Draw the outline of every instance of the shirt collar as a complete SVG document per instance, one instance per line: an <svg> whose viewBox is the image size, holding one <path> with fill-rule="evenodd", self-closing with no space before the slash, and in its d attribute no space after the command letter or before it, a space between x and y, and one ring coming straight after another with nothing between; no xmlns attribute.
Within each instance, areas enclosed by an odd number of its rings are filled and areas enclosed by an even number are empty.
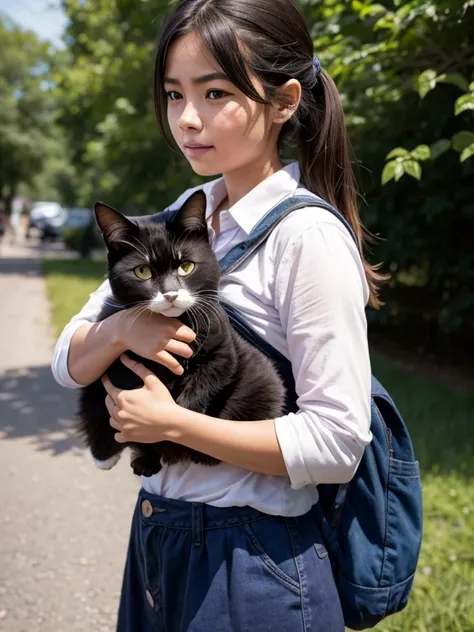
<svg viewBox="0 0 474 632"><path fill-rule="evenodd" d="M269 210L286 197L293 194L299 185L300 175L299 163L295 161L290 163L260 183L255 187L227 211L237 225L248 235ZM227 195L224 178L219 179L206 183L203 188L207 201L206 216L207 220Z"/></svg>

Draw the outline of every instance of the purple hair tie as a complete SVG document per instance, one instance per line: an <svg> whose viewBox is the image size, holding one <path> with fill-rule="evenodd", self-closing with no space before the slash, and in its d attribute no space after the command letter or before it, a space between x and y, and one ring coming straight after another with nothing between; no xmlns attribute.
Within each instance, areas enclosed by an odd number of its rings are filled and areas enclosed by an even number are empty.
<svg viewBox="0 0 474 632"><path fill-rule="evenodd" d="M313 66L315 70L316 75L318 75L320 73L321 69L321 65L320 61L316 55L313 55L312 59L313 63Z"/></svg>

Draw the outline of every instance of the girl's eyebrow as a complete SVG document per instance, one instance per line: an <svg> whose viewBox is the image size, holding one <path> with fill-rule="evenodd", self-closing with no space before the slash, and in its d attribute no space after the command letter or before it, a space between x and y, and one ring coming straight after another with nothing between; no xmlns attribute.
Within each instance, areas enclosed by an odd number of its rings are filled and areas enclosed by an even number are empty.
<svg viewBox="0 0 474 632"><path fill-rule="evenodd" d="M208 74L193 78L192 81L193 84L198 85L214 80L224 80L229 81L228 77L224 74L219 72L214 72ZM163 82L176 85L180 85L180 81L177 79L169 77L164 77Z"/></svg>

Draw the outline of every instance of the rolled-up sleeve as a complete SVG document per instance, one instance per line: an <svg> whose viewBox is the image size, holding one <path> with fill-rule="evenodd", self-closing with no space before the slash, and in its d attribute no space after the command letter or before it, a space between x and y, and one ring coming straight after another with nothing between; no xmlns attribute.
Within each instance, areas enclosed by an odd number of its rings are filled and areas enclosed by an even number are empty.
<svg viewBox="0 0 474 632"><path fill-rule="evenodd" d="M51 367L54 378L60 385L69 388L80 388L83 386L76 382L70 375L68 368L68 357L71 340L74 334L82 325L92 322L97 322L105 306L115 304L108 279L102 283L102 284L96 291L91 294L88 301L77 315L75 315L65 327L55 345Z"/></svg>
<svg viewBox="0 0 474 632"><path fill-rule="evenodd" d="M360 462L366 445L371 442L370 421L371 371L367 337L365 307L368 297L368 289L361 260L356 247L345 227L329 223L316 224L289 239L275 273L275 301L286 336L296 386L298 411L275 419L276 433L293 489L323 483L343 483L351 480Z"/></svg>

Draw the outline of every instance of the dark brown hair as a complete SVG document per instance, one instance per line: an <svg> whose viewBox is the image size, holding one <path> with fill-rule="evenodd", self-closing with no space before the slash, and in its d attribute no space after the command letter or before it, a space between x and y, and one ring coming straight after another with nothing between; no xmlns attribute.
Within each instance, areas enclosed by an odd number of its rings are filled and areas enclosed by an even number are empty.
<svg viewBox="0 0 474 632"><path fill-rule="evenodd" d="M231 82L249 98L264 105L268 105L276 100L278 88L292 78L298 79L302 88L302 98L292 118L284 124L278 142L280 149L285 145L298 146L302 185L333 204L346 218L355 232L362 253L366 241L371 240L361 223L357 206L357 196L342 106L336 86L324 69L316 72L313 62L313 43L307 26L301 13L292 0L182 0L171 12L164 24L158 44L155 67L155 108L157 120L165 139L169 142L165 126L167 105L163 83L166 59L170 45L180 37L194 32L203 42ZM379 266L372 266L364 259L364 267L370 290L370 306L377 308L382 304L378 297L378 285L388 277L378 272ZM260 96L251 82L249 71L262 83L265 97Z"/></svg>

